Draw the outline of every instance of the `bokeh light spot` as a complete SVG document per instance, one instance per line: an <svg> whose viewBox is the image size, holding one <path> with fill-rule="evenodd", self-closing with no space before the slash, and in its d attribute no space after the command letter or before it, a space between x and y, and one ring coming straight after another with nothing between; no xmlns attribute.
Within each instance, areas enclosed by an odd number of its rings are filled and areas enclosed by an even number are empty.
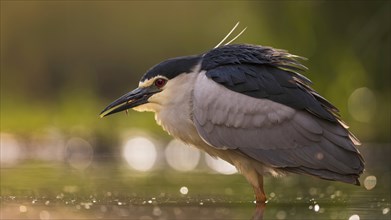
<svg viewBox="0 0 391 220"><path fill-rule="evenodd" d="M190 171L194 169L198 164L200 159L200 154L199 150L195 148L190 146L186 146L184 143L177 140L172 140L167 146L165 150L165 155L167 162L171 168L172 168L178 171Z"/></svg>
<svg viewBox="0 0 391 220"><path fill-rule="evenodd" d="M0 133L0 164L3 166L8 166L15 165L20 158L21 156L21 149L19 145L17 140L15 139L13 135L5 133Z"/></svg>
<svg viewBox="0 0 391 220"><path fill-rule="evenodd" d="M376 176L367 176L364 181L364 186L367 190L371 190L375 187L377 183L377 179Z"/></svg>
<svg viewBox="0 0 391 220"><path fill-rule="evenodd" d="M148 139L144 137L136 137L130 139L126 141L125 145L123 147L123 155L128 164L134 169L140 171L147 171L151 169L155 163L157 158L157 151L155 146L153 142Z"/></svg>
<svg viewBox="0 0 391 220"><path fill-rule="evenodd" d="M72 137L66 144L66 148L67 160L70 165L74 168L82 170L86 168L91 164L93 157L93 149L90 143L87 141L81 138L77 137Z"/></svg>
<svg viewBox="0 0 391 220"><path fill-rule="evenodd" d="M376 97L374 93L369 88L365 87L361 87L361 88L356 89L350 96L348 100L348 108L350 113L353 117L356 120L362 122L370 122L376 111Z"/></svg>
<svg viewBox="0 0 391 220"><path fill-rule="evenodd" d="M319 211L320 207L318 204L315 204L314 207L314 211L317 212Z"/></svg>
<svg viewBox="0 0 391 220"><path fill-rule="evenodd" d="M22 204L19 208L19 211L22 213L26 213L27 211L27 207L23 205Z"/></svg>
<svg viewBox="0 0 391 220"><path fill-rule="evenodd" d="M349 220L360 220L360 219L359 215L355 214L351 216L350 215Z"/></svg>
<svg viewBox="0 0 391 220"><path fill-rule="evenodd" d="M213 170L219 173L228 175L232 174L237 173L237 171L236 167L225 161L219 158L216 159L212 157L207 154L205 154L205 160L207 165Z"/></svg>
<svg viewBox="0 0 391 220"><path fill-rule="evenodd" d="M189 190L188 189L186 186L182 186L180 189L180 193L184 195L187 195Z"/></svg>
<svg viewBox="0 0 391 220"><path fill-rule="evenodd" d="M324 154L320 152L318 152L315 157L316 157L317 160L323 160L324 156Z"/></svg>

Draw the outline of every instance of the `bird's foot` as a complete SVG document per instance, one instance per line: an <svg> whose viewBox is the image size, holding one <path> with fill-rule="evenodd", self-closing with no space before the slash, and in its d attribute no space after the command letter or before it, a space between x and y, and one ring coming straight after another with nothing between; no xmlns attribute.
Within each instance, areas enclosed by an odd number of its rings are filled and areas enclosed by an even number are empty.
<svg viewBox="0 0 391 220"><path fill-rule="evenodd" d="M266 197L264 193L259 193L261 194L256 194L256 204L264 204L268 202Z"/></svg>

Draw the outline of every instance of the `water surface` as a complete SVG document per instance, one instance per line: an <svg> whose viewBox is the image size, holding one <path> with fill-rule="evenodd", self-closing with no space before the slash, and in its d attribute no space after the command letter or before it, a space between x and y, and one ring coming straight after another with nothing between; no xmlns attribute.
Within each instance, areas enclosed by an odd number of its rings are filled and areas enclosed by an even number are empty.
<svg viewBox="0 0 391 220"><path fill-rule="evenodd" d="M121 165L108 163L93 163L88 169L76 170L66 164L54 162L30 161L24 161L14 166L1 168L1 219L165 219L347 219L351 220L366 219L390 219L390 162L388 158L390 151L389 145L384 145L361 149L367 161L367 169L361 178L362 186L355 186L337 182L327 181L305 176L291 175L281 178L266 177L265 186L269 200L265 206L254 204L252 189L240 174L228 175L217 174L198 170L187 172L180 172L164 169L146 173L130 171L127 167Z"/></svg>

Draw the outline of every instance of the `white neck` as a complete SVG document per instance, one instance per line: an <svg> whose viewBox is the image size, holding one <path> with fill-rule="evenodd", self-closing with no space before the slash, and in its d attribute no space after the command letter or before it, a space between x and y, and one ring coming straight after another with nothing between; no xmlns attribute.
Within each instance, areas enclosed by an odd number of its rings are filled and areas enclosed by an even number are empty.
<svg viewBox="0 0 391 220"><path fill-rule="evenodd" d="M148 99L148 103L134 108L137 111L150 111L155 112L155 118L158 124L162 126L164 130L173 136L188 142L193 140L194 135L189 134L196 131L192 121L192 94L195 81L198 75L198 70L193 71L195 72L181 74L174 78L168 81L163 90L163 91L152 96ZM195 136L199 137L198 132Z"/></svg>

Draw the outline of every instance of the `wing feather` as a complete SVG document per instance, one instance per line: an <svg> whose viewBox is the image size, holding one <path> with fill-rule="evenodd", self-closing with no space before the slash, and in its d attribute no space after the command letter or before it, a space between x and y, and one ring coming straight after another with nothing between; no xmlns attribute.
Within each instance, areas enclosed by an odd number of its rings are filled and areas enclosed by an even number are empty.
<svg viewBox="0 0 391 220"><path fill-rule="evenodd" d="M358 177L364 167L362 159L350 138L349 132L339 123L335 123L319 118L304 110L298 110L282 104L266 99L252 97L230 90L210 79L204 73L200 73L197 79L193 93L193 118L196 128L203 140L217 149L237 149L246 155L268 166L293 172L315 175L325 179L333 179L353 183L357 182L354 178ZM350 178L343 175L351 175Z"/></svg>

